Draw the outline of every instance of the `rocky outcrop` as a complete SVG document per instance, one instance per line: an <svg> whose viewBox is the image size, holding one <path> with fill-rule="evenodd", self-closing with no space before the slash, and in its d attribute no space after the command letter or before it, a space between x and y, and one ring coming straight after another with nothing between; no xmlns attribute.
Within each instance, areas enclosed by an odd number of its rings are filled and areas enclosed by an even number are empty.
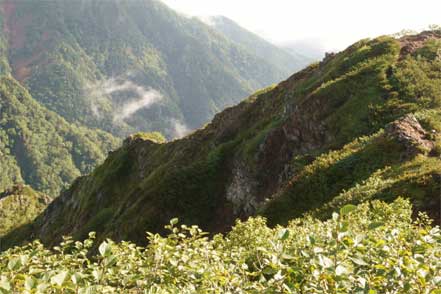
<svg viewBox="0 0 441 294"><path fill-rule="evenodd" d="M406 150L406 156L409 157L415 156L417 154L421 153L430 152L434 147L434 143L427 139L428 132L426 132L413 114L409 114L387 125L385 129L386 135L390 138L394 139L404 146Z"/></svg>
<svg viewBox="0 0 441 294"><path fill-rule="evenodd" d="M399 39L401 47L400 56L401 59L408 55L413 53L420 48L424 46L425 42L430 39L441 39L441 33L433 31L428 31L415 35L413 35L405 36Z"/></svg>
<svg viewBox="0 0 441 294"><path fill-rule="evenodd" d="M258 202L255 196L255 191L257 184L254 179L248 171L243 163L236 162L232 172L232 179L231 183L227 188L226 194L226 198L233 204L233 210L235 215L243 215L247 216L251 215L255 213L258 206Z"/></svg>

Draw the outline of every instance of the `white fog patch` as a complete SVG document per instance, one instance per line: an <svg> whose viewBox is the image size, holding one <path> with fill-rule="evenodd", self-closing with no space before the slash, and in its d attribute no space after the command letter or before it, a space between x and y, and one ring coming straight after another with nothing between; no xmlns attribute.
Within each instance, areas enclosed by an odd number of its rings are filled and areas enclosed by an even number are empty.
<svg viewBox="0 0 441 294"><path fill-rule="evenodd" d="M174 139L179 139L187 135L191 132L191 129L182 122L178 120L172 120L171 122L172 124Z"/></svg>
<svg viewBox="0 0 441 294"><path fill-rule="evenodd" d="M126 101L114 102L113 110L111 113L114 125L119 125L125 120L129 118L142 109L147 109L153 105L162 101L164 97L159 91L152 88L146 88L128 80L131 74L130 71L123 76L120 76L116 78L110 78L96 84L89 85L85 88L90 98L90 108L92 113L97 117L101 117L104 110L101 105L106 102L106 97L112 96L117 99L118 94L124 94L124 97L128 97ZM179 139L187 135L192 131L182 120L175 118L163 118L169 123L169 135L174 139Z"/></svg>
<svg viewBox="0 0 441 294"><path fill-rule="evenodd" d="M103 85L104 94L111 95L117 92L125 91L129 91L133 92L135 96L133 101L128 102L122 105L114 114L114 120L117 121L125 120L137 112L142 109L148 108L155 103L159 102L163 97L160 92L151 88L145 88L130 81L117 82L115 79L108 79Z"/></svg>
<svg viewBox="0 0 441 294"><path fill-rule="evenodd" d="M214 27L216 24L216 17L214 16L198 16L197 18L202 22L209 26Z"/></svg>
<svg viewBox="0 0 441 294"><path fill-rule="evenodd" d="M99 107L105 103L105 99L103 97L103 92L98 84L87 83L84 88L83 91L85 96L87 95L89 103L90 103L90 110L93 115L98 118L101 118L101 107Z"/></svg>
<svg viewBox="0 0 441 294"><path fill-rule="evenodd" d="M91 110L94 116L100 118L98 117L102 117L101 116L98 106L95 101L91 101Z"/></svg>
<svg viewBox="0 0 441 294"><path fill-rule="evenodd" d="M115 119L121 119L123 120L131 116L138 111L145 108L149 108L153 104L160 101L162 99L162 95L157 91L153 89L143 90L142 94L139 96L138 100L127 103L123 105L121 110L115 115Z"/></svg>
<svg viewBox="0 0 441 294"><path fill-rule="evenodd" d="M162 100L163 98L162 94L157 90L150 88L145 88L131 81L112 78L110 78L92 87L88 87L91 96L97 99L106 95L114 95L119 92L131 92L132 96L129 101L118 106L113 112L113 118L114 122L120 122L128 118L140 110L148 108ZM92 98L91 107L91 111L96 116L100 116L99 110Z"/></svg>

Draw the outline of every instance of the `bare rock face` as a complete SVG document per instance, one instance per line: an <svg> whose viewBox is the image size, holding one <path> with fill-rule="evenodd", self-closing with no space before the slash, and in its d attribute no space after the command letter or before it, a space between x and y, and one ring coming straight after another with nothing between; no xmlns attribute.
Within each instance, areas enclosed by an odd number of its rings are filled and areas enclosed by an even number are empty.
<svg viewBox="0 0 441 294"><path fill-rule="evenodd" d="M235 215L243 215L248 216L254 214L258 206L258 202L254 196L256 183L252 176L248 172L244 164L236 162L232 172L233 177L231 184L227 188L226 197L233 205L233 210Z"/></svg>
<svg viewBox="0 0 441 294"><path fill-rule="evenodd" d="M417 154L431 151L434 147L434 143L427 139L427 133L420 124L416 118L413 114L409 114L391 123L386 127L385 131L387 136L398 141L400 143L404 145L407 151L407 156L411 157Z"/></svg>
<svg viewBox="0 0 441 294"><path fill-rule="evenodd" d="M405 36L403 37L399 40L401 47L400 57L401 59L405 57L406 55L414 53L415 51L424 46L425 42L430 39L439 39L441 38L441 34L436 32L431 31L427 31L416 35Z"/></svg>

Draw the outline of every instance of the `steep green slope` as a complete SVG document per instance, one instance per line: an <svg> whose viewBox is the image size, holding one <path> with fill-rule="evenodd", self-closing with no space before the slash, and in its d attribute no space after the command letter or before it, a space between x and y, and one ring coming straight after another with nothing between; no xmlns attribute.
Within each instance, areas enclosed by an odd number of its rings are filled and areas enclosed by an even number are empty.
<svg viewBox="0 0 441 294"><path fill-rule="evenodd" d="M14 229L31 222L47 207L51 200L49 196L36 192L30 186L16 185L0 193L0 251L1 249L1 238Z"/></svg>
<svg viewBox="0 0 441 294"><path fill-rule="evenodd" d="M118 140L111 135L102 131L89 129L70 124L61 117L38 104L18 82L7 75L2 75L0 81L0 192L16 183L25 183L37 190L48 194L54 197L59 193L61 189L72 183L74 179L83 174L90 172L96 164L104 160L106 152L118 147Z"/></svg>
<svg viewBox="0 0 441 294"><path fill-rule="evenodd" d="M99 238L109 236L117 240L145 241L142 233L147 230L157 232L172 218L177 216L185 223L196 224L212 232L227 230L236 219L256 214L264 214L271 224L282 223L306 213L325 218L338 206L377 198L389 201L399 196L409 197L417 209L424 209L437 219L440 183L438 176L441 172L440 146L441 88L440 32L425 32L419 35L395 39L387 36L358 42L342 52L328 57L320 63L312 65L276 86L260 91L243 102L218 114L209 125L185 138L167 143L160 143L138 136L127 139L122 148L110 154L106 161L88 176L80 178L47 209L36 221L33 229L44 242L54 242L62 235L71 234L79 238L86 237L89 231L97 231Z"/></svg>
<svg viewBox="0 0 441 294"><path fill-rule="evenodd" d="M111 1L82 0L78 1L59 0L55 1L21 1L3 0L1 4L3 27L8 43L8 58L14 77L27 87L34 98L69 121L103 129L117 135L125 135L139 131L160 131L169 138L182 136L186 131L200 126L227 105L234 104L254 90L285 78L286 74L273 65L250 53L199 21L182 17L157 0Z"/></svg>
<svg viewBox="0 0 441 294"><path fill-rule="evenodd" d="M222 16L217 16L208 18L208 23L217 30L221 32L230 39L244 47L247 50L276 66L288 75L299 70L304 68L315 60L307 57L295 52L295 47L291 51L293 52L288 52L272 44L251 32L246 30L230 19Z"/></svg>

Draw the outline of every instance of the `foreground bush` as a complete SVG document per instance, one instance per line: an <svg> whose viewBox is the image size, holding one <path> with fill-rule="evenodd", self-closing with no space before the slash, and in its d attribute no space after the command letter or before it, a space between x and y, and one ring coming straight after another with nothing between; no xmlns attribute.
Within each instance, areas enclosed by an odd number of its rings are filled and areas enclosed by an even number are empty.
<svg viewBox="0 0 441 294"><path fill-rule="evenodd" d="M67 237L59 247L47 251L39 241L3 252L0 256L0 293L370 293L441 293L441 236L439 227L432 227L426 217L422 216L416 221L411 221L411 205L405 200L399 199L390 205L377 201L357 206L346 205L328 221L322 222L311 218L295 219L286 227L268 228L263 218L256 218L243 222L239 222L227 236L218 235L211 239L197 227L177 226L177 219L172 220L168 227L170 234L165 237L155 234L148 233L149 246L139 247L128 242L115 243L109 240L100 244L96 255L91 257L87 254L94 245L94 232L83 242L76 242Z"/></svg>

